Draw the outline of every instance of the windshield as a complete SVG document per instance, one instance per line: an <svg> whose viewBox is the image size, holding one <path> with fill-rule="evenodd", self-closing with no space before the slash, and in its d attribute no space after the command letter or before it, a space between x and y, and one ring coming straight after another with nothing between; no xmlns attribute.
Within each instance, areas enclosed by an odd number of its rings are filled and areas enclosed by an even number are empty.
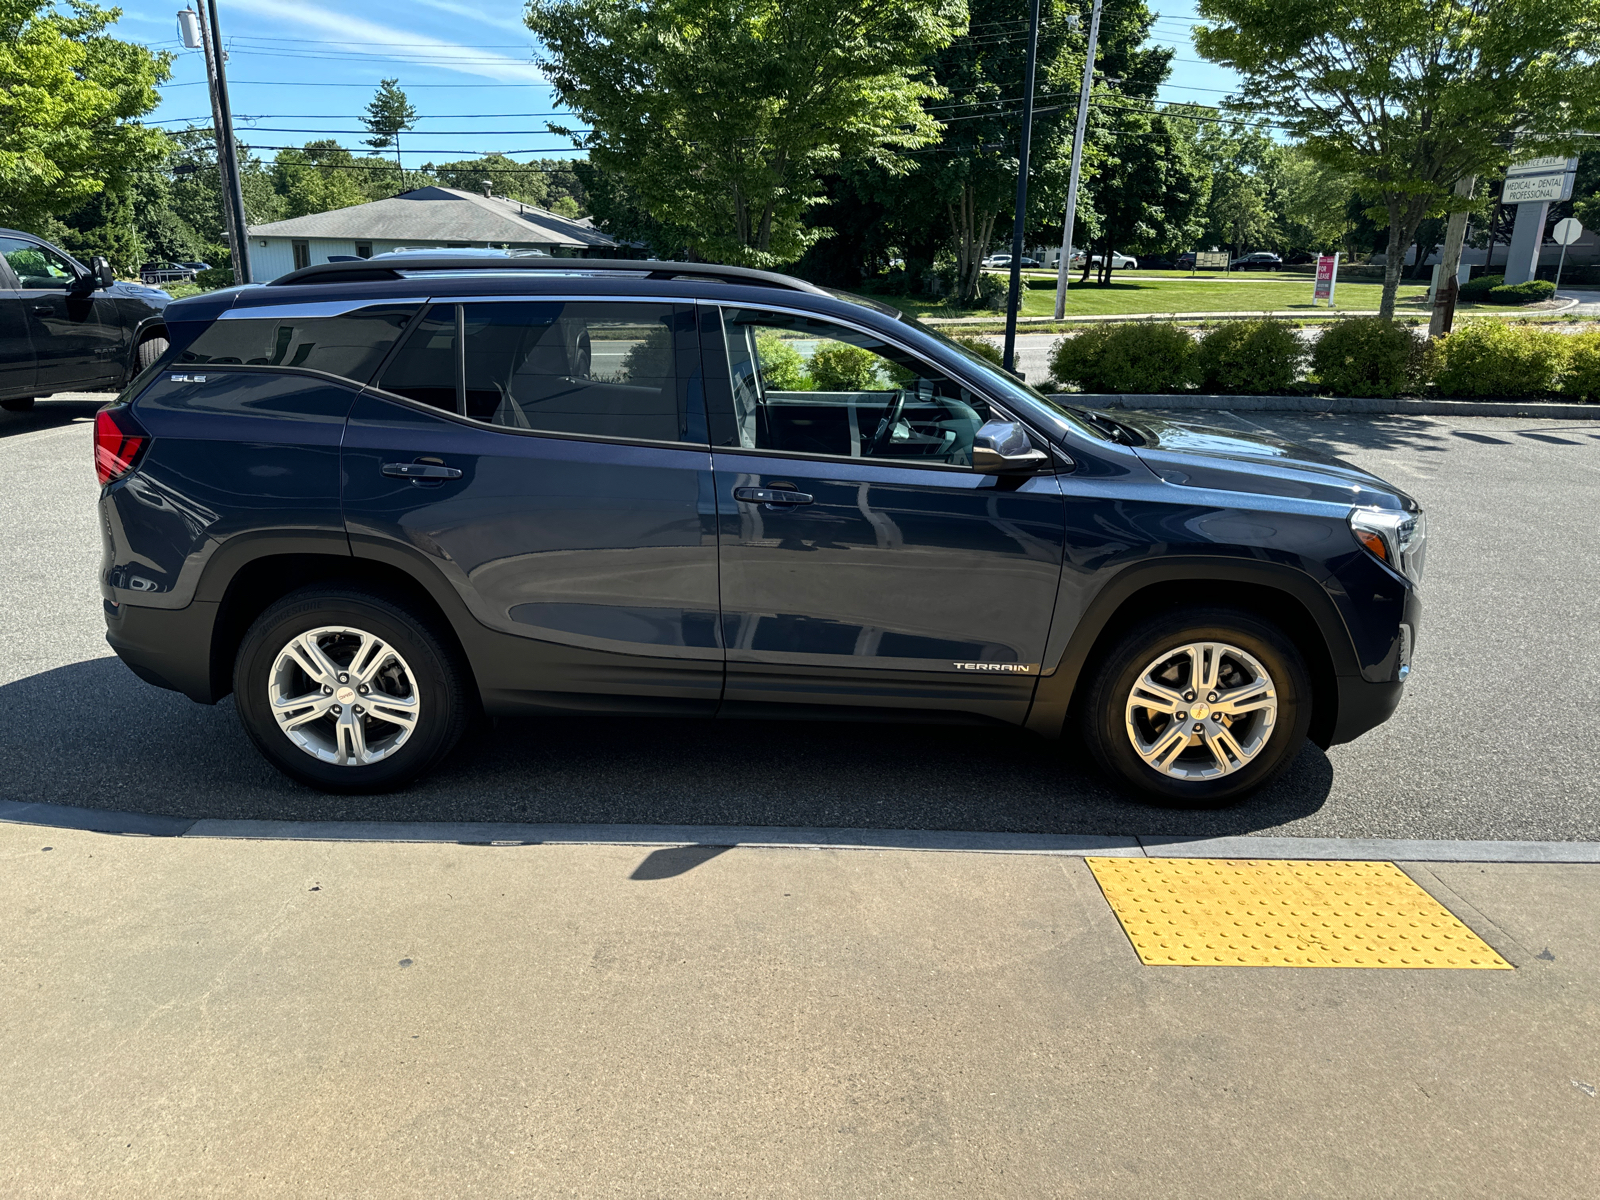
<svg viewBox="0 0 1600 1200"><path fill-rule="evenodd" d="M962 356L982 372L985 380L1002 398L1022 401L1025 409L1054 419L1062 429L1096 441L1116 440L1103 429L1087 420L1079 410L1060 404L999 367L992 362L929 326L904 313L899 313L900 319L928 334Z"/></svg>

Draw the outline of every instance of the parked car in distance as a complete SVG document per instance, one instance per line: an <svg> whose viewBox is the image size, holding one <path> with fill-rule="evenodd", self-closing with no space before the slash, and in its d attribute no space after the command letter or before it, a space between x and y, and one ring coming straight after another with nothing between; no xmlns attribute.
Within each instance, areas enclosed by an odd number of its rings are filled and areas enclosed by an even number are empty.
<svg viewBox="0 0 1600 1200"><path fill-rule="evenodd" d="M1190 270L1194 269L1196 261L1196 255L1194 251L1181 253L1174 261L1174 265L1175 269L1184 270Z"/></svg>
<svg viewBox="0 0 1600 1200"><path fill-rule="evenodd" d="M987 268L1002 269L1010 269L1012 255L1008 254L998 254L990 256L983 260L983 266ZM1026 269L1036 269L1042 266L1038 260L1024 255L1020 260L1021 268Z"/></svg>
<svg viewBox="0 0 1600 1200"><path fill-rule="evenodd" d="M1177 265L1173 259L1159 255L1157 256L1142 256L1137 264L1140 269L1151 270L1167 270L1176 269Z"/></svg>
<svg viewBox="0 0 1600 1200"><path fill-rule="evenodd" d="M163 292L134 283L117 281L107 261L96 255L87 266L52 244L22 231L0 229L0 407L13 412L31 409L36 398L62 391L88 391L122 387L144 366L154 361L168 347L163 312L170 298Z"/></svg>
<svg viewBox="0 0 1600 1200"><path fill-rule="evenodd" d="M1282 259L1275 252L1259 251L1246 254L1233 259L1230 264L1230 270L1262 270L1273 269L1283 266Z"/></svg>
<svg viewBox="0 0 1600 1200"><path fill-rule="evenodd" d="M186 264L168 261L160 261L143 264L140 269L141 282L152 285L164 283L190 282L197 276L198 270Z"/></svg>
<svg viewBox="0 0 1600 1200"><path fill-rule="evenodd" d="M186 261L178 264L193 270L197 273L203 271L211 269L211 264L201 261Z"/></svg>
<svg viewBox="0 0 1600 1200"><path fill-rule="evenodd" d="M1135 413L1107 413L1059 404L890 306L767 272L701 263L488 258L441 254L302 268L261 287L214 291L170 305L171 350L95 420L104 611L110 645L142 679L210 704L231 692L247 736L287 776L333 792L392 790L442 763L474 715L599 714L905 720L1017 725L1055 739L1072 723L1097 762L1122 786L1167 805L1218 805L1275 779L1305 744L1346 742L1387 719L1401 698L1418 627L1426 523L1414 499L1363 470L1268 438ZM851 362L852 377L819 387L826 360Z"/></svg>
<svg viewBox="0 0 1600 1200"><path fill-rule="evenodd" d="M1131 256L1113 251L1111 255L1111 266L1113 270L1132 269L1138 266L1137 260ZM1084 252L1080 250L1074 252L1069 265L1075 269L1081 269L1084 265ZM1095 254L1090 257L1089 264L1093 267L1099 267L1102 262L1102 255Z"/></svg>

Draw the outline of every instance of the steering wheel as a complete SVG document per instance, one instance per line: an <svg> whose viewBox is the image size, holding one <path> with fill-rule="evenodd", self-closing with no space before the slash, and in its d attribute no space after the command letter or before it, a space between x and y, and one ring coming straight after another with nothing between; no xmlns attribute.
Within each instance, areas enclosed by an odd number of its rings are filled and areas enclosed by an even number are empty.
<svg viewBox="0 0 1600 1200"><path fill-rule="evenodd" d="M876 431L866 452L866 456L875 457L881 454L886 448L899 421L905 406L907 394L905 390L897 390L892 400L886 407L885 414Z"/></svg>

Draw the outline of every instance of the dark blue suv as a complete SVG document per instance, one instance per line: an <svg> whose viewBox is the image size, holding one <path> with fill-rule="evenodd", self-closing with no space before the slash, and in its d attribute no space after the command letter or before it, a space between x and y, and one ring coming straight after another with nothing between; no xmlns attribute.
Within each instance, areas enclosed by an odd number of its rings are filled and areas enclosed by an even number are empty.
<svg viewBox="0 0 1600 1200"><path fill-rule="evenodd" d="M1286 767L1304 742L1346 742L1388 718L1399 701L1417 631L1425 522L1415 501L1366 472L1266 439L1059 404L895 310L776 274L695 264L440 255L304 268L267 285L194 296L165 310L172 348L96 419L108 641L141 678L211 704L230 693L257 748L288 775L324 790L396 788L440 763L476 714L642 713L1008 723L1054 739L1071 727L1115 780L1168 804L1214 804L1261 786Z"/></svg>

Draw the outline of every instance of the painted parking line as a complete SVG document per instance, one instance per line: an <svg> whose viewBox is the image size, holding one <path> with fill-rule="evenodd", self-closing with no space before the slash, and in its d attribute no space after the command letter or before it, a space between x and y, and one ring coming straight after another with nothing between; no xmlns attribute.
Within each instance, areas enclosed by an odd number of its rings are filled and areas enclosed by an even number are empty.
<svg viewBox="0 0 1600 1200"><path fill-rule="evenodd" d="M1089 857L1086 861L1144 966L1192 966L1405 969L1515 969L1401 869L1388 862L1292 860L1145 859Z"/></svg>

